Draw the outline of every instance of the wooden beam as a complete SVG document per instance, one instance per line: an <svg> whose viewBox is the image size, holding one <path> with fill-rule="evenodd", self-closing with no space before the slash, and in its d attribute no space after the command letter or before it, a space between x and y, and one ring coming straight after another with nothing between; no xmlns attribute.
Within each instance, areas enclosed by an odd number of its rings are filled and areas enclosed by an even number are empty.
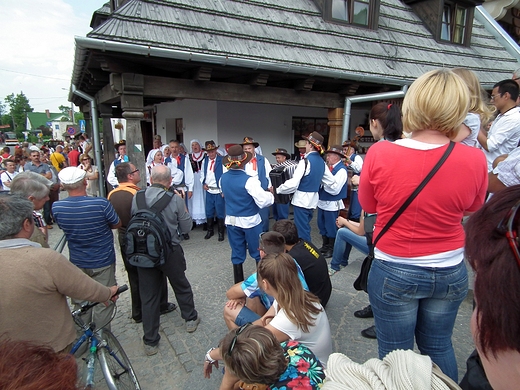
<svg viewBox="0 0 520 390"><path fill-rule="evenodd" d="M269 104L327 108L332 108L343 107L344 101L340 94L333 93L306 91L296 91L292 89L265 87L260 88L247 85L215 82L210 81L202 83L191 80L177 79L152 76L144 76L144 97L150 97L161 98L165 100L176 99L195 99L225 101Z"/></svg>
<svg viewBox="0 0 520 390"><path fill-rule="evenodd" d="M249 85L254 86L266 86L269 76L268 74L257 74L252 76L249 82Z"/></svg>
<svg viewBox="0 0 520 390"><path fill-rule="evenodd" d="M315 80L313 79L303 79L305 80L300 80L296 82L295 89L297 91L308 91L312 90L313 85Z"/></svg>
<svg viewBox="0 0 520 390"><path fill-rule="evenodd" d="M211 67L206 67L202 66L204 67L198 67L195 71L193 78L193 80L200 81L208 81L211 79L212 69Z"/></svg>
<svg viewBox="0 0 520 390"><path fill-rule="evenodd" d="M122 79L120 74L111 73L109 79L109 83L99 90L95 97L98 104L109 104L111 105L120 102L120 97L122 93Z"/></svg>

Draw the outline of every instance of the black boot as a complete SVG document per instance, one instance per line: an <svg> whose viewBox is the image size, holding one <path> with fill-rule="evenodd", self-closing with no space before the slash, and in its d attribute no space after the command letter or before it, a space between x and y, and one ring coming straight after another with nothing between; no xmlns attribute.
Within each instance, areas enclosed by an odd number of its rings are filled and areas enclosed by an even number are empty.
<svg viewBox="0 0 520 390"><path fill-rule="evenodd" d="M325 258L331 258L333 254L333 250L335 241L335 238L328 238L328 244L326 250L323 252L322 253Z"/></svg>
<svg viewBox="0 0 520 390"><path fill-rule="evenodd" d="M207 239L211 238L214 234L214 222L213 218L209 219L208 218L207 227L207 232L204 238L205 239Z"/></svg>
<svg viewBox="0 0 520 390"><path fill-rule="evenodd" d="M234 264L233 267L234 279L234 284L244 281L243 266L242 264Z"/></svg>
<svg viewBox="0 0 520 390"><path fill-rule="evenodd" d="M224 219L217 219L218 225L218 241L224 241L224 237L225 221Z"/></svg>
<svg viewBox="0 0 520 390"><path fill-rule="evenodd" d="M320 247L319 252L323 254L323 253L327 251L329 242L329 238L326 236L322 236L323 244L321 248Z"/></svg>
<svg viewBox="0 0 520 390"><path fill-rule="evenodd" d="M203 231L207 231L207 222L206 222L204 223L203 224Z"/></svg>

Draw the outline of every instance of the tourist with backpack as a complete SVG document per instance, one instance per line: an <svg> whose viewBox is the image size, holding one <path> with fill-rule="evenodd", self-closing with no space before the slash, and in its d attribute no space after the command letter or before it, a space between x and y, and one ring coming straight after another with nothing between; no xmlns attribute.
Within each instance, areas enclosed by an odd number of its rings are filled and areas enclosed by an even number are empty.
<svg viewBox="0 0 520 390"><path fill-rule="evenodd" d="M180 309L182 318L186 321L186 329L190 333L195 331L200 321L194 303L192 288L185 275L186 264L179 234L187 234L192 228L192 219L186 208L184 200L178 194L167 191L171 184L171 171L169 167L160 165L153 168L151 174L151 186L144 190L137 191L132 203L132 217L127 226L127 238L126 253L129 263L138 267L139 287L142 304L143 336L144 347L146 355L153 355L158 352L160 315L161 282L164 274L168 278L173 289Z"/></svg>

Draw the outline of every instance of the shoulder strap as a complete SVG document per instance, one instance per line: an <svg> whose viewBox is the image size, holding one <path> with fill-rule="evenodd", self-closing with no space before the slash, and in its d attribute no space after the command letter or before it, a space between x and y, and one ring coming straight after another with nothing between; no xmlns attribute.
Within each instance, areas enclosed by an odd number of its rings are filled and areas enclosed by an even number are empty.
<svg viewBox="0 0 520 390"><path fill-rule="evenodd" d="M409 197L389 221L381 231L373 242L373 246L375 247L377 243L382 236L391 226L405 210L417 196L440 168L446 160L455 146L455 142L451 141L445 152L441 158L430 172Z"/></svg>
<svg viewBox="0 0 520 390"><path fill-rule="evenodd" d="M169 191L165 191L165 194L153 204L150 208L154 212L159 215L159 214L171 201L174 195L173 193Z"/></svg>
<svg viewBox="0 0 520 390"><path fill-rule="evenodd" d="M141 190L137 192L136 197L136 202L138 210L147 208L147 206L145 198L145 190Z"/></svg>

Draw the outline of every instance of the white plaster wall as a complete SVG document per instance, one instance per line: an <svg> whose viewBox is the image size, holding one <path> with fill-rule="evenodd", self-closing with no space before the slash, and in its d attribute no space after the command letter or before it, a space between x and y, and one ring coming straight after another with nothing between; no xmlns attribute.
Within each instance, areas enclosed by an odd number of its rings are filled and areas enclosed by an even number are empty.
<svg viewBox="0 0 520 390"><path fill-rule="evenodd" d="M324 109L301 107L244 103L218 102L218 122L219 142L222 146L227 143L241 143L245 136L253 137L261 145L263 154L269 157L270 162L274 163L274 158L271 154L278 146L287 149L289 153L293 153L294 147L294 138L292 130L292 116L305 117L316 117L327 118L328 111Z"/></svg>
<svg viewBox="0 0 520 390"><path fill-rule="evenodd" d="M176 137L173 125L175 118L182 118L184 127L184 139L186 143L193 139L198 139L203 143L208 140L213 140L222 146L228 143L240 143L246 135L252 137L260 143L264 154L269 155L278 147L286 148L292 154L294 147L292 128L292 116L327 118L327 109L243 103L191 100L187 99L157 105L157 133L161 135L164 143ZM171 118L172 128L168 128L166 120Z"/></svg>
<svg viewBox="0 0 520 390"><path fill-rule="evenodd" d="M218 144L217 121L217 101L193 100L188 99L168 103L164 103L157 105L157 113L156 117L157 125L157 134L161 135L164 144L170 140L177 138L173 124L171 128L168 128L166 119L171 119L170 123L175 124L175 118L183 118L183 129L184 139L187 147L190 148L189 142L193 139L198 139L203 145L205 141L213 139Z"/></svg>

